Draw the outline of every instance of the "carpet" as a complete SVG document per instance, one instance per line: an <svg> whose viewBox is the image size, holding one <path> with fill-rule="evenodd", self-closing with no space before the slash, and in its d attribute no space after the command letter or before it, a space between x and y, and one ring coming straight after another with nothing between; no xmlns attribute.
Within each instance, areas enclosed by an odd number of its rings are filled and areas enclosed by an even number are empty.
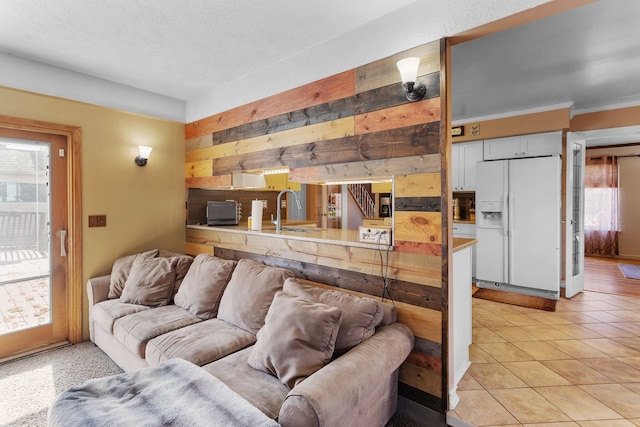
<svg viewBox="0 0 640 427"><path fill-rule="evenodd" d="M618 267L619 267L623 275L628 279L639 279L640 281L640 265L630 264L626 264L618 263Z"/></svg>
<svg viewBox="0 0 640 427"><path fill-rule="evenodd" d="M503 303L525 307L548 311L555 311L557 302L558 301L539 297L525 295L497 290L481 288L477 288L477 290L473 293L473 297L486 300Z"/></svg>
<svg viewBox="0 0 640 427"><path fill-rule="evenodd" d="M90 341L79 344L46 351L8 362L0 363L0 427L47 427L47 416L49 408L56 396L72 386L83 384L86 380L119 374L123 372L110 358ZM385 427L420 427L417 423L395 414Z"/></svg>

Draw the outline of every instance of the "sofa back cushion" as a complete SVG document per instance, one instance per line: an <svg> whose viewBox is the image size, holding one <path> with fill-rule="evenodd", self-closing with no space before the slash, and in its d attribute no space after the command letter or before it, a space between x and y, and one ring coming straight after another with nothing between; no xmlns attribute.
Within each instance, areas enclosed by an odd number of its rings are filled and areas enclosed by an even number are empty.
<svg viewBox="0 0 640 427"><path fill-rule="evenodd" d="M175 257L178 259L175 270L176 270L176 277L173 294L175 296L192 263L195 259L193 257L188 255L160 249L157 256L160 257Z"/></svg>
<svg viewBox="0 0 640 427"><path fill-rule="evenodd" d="M172 297L176 274L175 269L178 259L174 257L170 258L139 258L133 263L120 298L121 302L143 305L151 307L160 307L168 304Z"/></svg>
<svg viewBox="0 0 640 427"><path fill-rule="evenodd" d="M255 334L264 324L264 320L270 305L276 292L282 289L285 280L294 275L291 271L281 268L267 266L249 259L240 259L222 296L218 313L218 318Z"/></svg>
<svg viewBox="0 0 640 427"><path fill-rule="evenodd" d="M266 317L264 327L257 333L257 341L252 350L248 360L249 365L255 369L269 373L278 377L282 383L292 388L329 362L333 354L334 346L341 320L341 312L339 308L289 295L284 292L277 292Z"/></svg>
<svg viewBox="0 0 640 427"><path fill-rule="evenodd" d="M342 320L335 346L337 356L344 353L373 335L376 327L380 324L383 317L383 307L380 303L370 298L364 298L338 291L323 289L306 284L294 278L290 278L285 281L284 292L304 299L329 305L339 308L342 312Z"/></svg>
<svg viewBox="0 0 640 427"><path fill-rule="evenodd" d="M217 314L220 302L223 292L231 277L236 264L234 260L228 260L205 254L199 254L194 260L184 278L174 298L175 304L187 310L199 318L206 319L214 318Z"/></svg>
<svg viewBox="0 0 640 427"><path fill-rule="evenodd" d="M145 252L122 257L115 260L113 264L110 279L110 284L108 296L109 299L119 298L121 295L127 279L131 270L133 263L138 259L147 259L156 257L159 252L158 248Z"/></svg>

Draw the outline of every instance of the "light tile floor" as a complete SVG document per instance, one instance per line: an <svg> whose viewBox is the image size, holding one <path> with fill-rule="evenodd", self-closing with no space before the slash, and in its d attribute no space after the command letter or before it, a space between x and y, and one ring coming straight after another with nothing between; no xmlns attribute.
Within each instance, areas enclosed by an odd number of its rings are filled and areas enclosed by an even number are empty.
<svg viewBox="0 0 640 427"><path fill-rule="evenodd" d="M625 427L640 426L640 299L595 292L586 291L570 299L562 298L557 305L556 312L548 312L473 298L473 343L470 348L471 365L458 386L460 401L451 415L475 426L602 427Z"/></svg>

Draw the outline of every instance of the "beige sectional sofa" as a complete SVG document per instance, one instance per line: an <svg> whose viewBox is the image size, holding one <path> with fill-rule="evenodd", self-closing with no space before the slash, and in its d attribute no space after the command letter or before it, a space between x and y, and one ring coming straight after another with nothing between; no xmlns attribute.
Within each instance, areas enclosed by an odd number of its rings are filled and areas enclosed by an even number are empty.
<svg viewBox="0 0 640 427"><path fill-rule="evenodd" d="M157 365L169 359L180 358L190 361L216 377L268 416L284 426L384 426L396 410L398 369L413 347L414 336L407 327L396 322L396 307L370 298L363 298L298 279L288 270L264 265L248 259L233 261L206 255L194 257L156 250L117 259L110 275L90 279L87 284L90 307L90 339L126 371Z"/></svg>

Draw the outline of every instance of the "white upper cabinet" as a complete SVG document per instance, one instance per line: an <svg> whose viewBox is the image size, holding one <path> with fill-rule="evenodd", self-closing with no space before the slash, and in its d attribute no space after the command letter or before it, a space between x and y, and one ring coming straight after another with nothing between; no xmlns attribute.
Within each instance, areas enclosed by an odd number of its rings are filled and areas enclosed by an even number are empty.
<svg viewBox="0 0 640 427"><path fill-rule="evenodd" d="M554 132L535 134L520 136L492 139L484 141L484 160L506 159L543 156L558 154L562 154L562 135L560 131Z"/></svg>
<svg viewBox="0 0 640 427"><path fill-rule="evenodd" d="M452 149L452 165L453 191L474 191L476 178L476 163L483 160L483 144L481 140L474 142L453 144Z"/></svg>

